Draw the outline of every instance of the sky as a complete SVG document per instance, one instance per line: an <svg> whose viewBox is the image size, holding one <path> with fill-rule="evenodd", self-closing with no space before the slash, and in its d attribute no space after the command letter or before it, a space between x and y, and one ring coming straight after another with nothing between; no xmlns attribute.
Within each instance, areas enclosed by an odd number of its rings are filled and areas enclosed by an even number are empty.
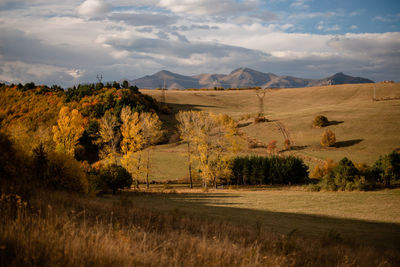
<svg viewBox="0 0 400 267"><path fill-rule="evenodd" d="M246 0L107 0L0 0L0 80L16 83L34 82L38 84L56 84L66 87L83 82L97 82L96 75L101 74L104 81L127 79L131 80L163 70L167 70L185 75L194 75L202 73L217 73L226 74L239 67L251 68L259 71L305 78L324 78L338 72L368 78L375 81L400 80L400 1L396 0Z"/></svg>

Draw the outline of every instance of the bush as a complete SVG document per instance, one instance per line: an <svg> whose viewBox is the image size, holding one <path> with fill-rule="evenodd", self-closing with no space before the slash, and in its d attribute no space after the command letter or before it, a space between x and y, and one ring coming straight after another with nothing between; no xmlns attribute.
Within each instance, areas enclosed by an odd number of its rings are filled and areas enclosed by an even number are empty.
<svg viewBox="0 0 400 267"><path fill-rule="evenodd" d="M315 117L313 122L313 126L318 128L327 126L328 124L329 126L329 119L328 121L327 117L320 115Z"/></svg>
<svg viewBox="0 0 400 267"><path fill-rule="evenodd" d="M76 192L81 193L88 193L88 181L87 176L82 167L80 163L71 156L65 154L59 153L54 153L49 155L48 164L48 173L47 180L43 182L48 186L57 189Z"/></svg>
<svg viewBox="0 0 400 267"><path fill-rule="evenodd" d="M119 165L115 164L111 164L105 168L100 171L100 180L104 182L104 183L107 187L108 188L112 190L113 194L115 194L118 189L129 187L132 185L132 178L130 173L123 167Z"/></svg>
<svg viewBox="0 0 400 267"><path fill-rule="evenodd" d="M25 198L27 198L32 190L30 182L32 177L32 166L30 158L17 147L16 147L7 134L0 132L0 193L6 192L21 195Z"/></svg>
<svg viewBox="0 0 400 267"><path fill-rule="evenodd" d="M259 123L268 122L268 120L264 117L259 117L261 116L257 117L254 119L254 122L255 124Z"/></svg>
<svg viewBox="0 0 400 267"><path fill-rule="evenodd" d="M335 145L336 141L336 137L334 133L331 130L327 129L327 131L326 129L322 135L321 142L320 142L322 146L329 147L331 147Z"/></svg>

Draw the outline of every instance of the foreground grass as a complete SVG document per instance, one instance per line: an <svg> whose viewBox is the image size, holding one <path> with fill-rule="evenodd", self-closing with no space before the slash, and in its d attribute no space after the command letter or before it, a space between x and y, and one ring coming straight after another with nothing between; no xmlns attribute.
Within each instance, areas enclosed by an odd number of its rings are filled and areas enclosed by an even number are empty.
<svg viewBox="0 0 400 267"><path fill-rule="evenodd" d="M261 225L254 226L233 224L226 221L207 218L200 218L176 210L169 213L159 212L137 207L131 198L123 197L114 197L110 199L89 198L63 193L46 192L36 194L26 206L17 199L2 197L0 213L0 258L2 266L39 265L81 265L108 266L112 265L125 266L236 266L349 266L353 265L372 266L397 266L400 262L400 255L394 250L361 246L343 241L335 232L329 232L321 238L304 238L297 235L295 231L286 236L268 231Z"/></svg>
<svg viewBox="0 0 400 267"><path fill-rule="evenodd" d="M180 194L147 194L143 196L133 194L129 196L134 206L172 212L178 210L196 216L220 219L239 225L261 225L267 229L283 233L288 233L295 230L301 235L309 237L320 237L332 230L338 233L345 239L368 245L400 249L400 206L400 189L365 192L307 192L288 187L281 190L275 189L251 190L215 190L205 193L200 190L194 193L189 190L176 189Z"/></svg>
<svg viewBox="0 0 400 267"><path fill-rule="evenodd" d="M2 266L45 265L144 266L266 266L351 266L355 265L368 266L395 266L400 264L400 256L397 250L384 249L380 247L362 246L346 241L336 232L331 230L318 238L305 238L293 231L285 235L270 231L261 224L239 224L206 216L199 217L176 208L169 212L160 212L153 209L146 209L133 202L142 199L146 201L155 196L165 200L176 198L177 194L144 194L136 192L135 197L125 196L110 197L105 199L85 197L63 193L43 192L34 195L26 206L18 199L3 196L0 203L0 262ZM208 198L214 198L211 193Z"/></svg>

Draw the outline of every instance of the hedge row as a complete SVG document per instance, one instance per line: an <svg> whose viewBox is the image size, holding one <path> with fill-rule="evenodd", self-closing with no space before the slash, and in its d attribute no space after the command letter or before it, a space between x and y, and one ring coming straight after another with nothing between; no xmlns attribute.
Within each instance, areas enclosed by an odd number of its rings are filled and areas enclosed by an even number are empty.
<svg viewBox="0 0 400 267"><path fill-rule="evenodd" d="M243 157L237 157L232 160L232 174L227 184L238 185L248 185L283 184L302 184L308 182L308 168L301 159L293 156L282 157L278 156L267 157L255 156L247 156Z"/></svg>

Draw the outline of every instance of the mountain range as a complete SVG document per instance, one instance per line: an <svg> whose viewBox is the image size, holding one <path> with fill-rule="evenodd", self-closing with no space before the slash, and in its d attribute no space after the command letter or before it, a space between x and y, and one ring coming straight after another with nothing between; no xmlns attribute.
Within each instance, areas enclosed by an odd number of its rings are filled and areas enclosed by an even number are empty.
<svg viewBox="0 0 400 267"><path fill-rule="evenodd" d="M177 89L202 88L213 88L217 87L230 88L250 88L254 87L271 88L292 88L316 86L342 84L370 83L374 83L373 81L365 78L348 76L341 72L329 77L321 79L306 79L289 76L281 76L271 73L265 73L247 68L239 68L228 74L202 74L190 76L182 75L165 70L133 80L129 81L131 85L135 85L141 88L154 89L158 88Z"/></svg>

